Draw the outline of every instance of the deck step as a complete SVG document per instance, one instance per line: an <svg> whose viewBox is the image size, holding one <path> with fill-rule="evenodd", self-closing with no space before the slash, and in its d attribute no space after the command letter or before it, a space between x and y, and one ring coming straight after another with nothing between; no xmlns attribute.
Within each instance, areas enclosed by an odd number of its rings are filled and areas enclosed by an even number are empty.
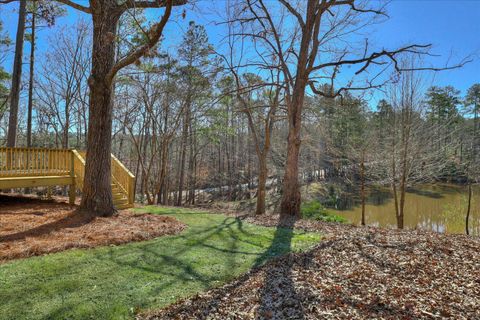
<svg viewBox="0 0 480 320"><path fill-rule="evenodd" d="M115 205L115 208L118 210L122 210L126 209L133 208L133 205L132 204L124 203L126 204Z"/></svg>
<svg viewBox="0 0 480 320"><path fill-rule="evenodd" d="M117 210L121 210L126 209L133 207L133 205L129 203L128 196L123 189L117 183L113 182L111 185L114 205Z"/></svg>

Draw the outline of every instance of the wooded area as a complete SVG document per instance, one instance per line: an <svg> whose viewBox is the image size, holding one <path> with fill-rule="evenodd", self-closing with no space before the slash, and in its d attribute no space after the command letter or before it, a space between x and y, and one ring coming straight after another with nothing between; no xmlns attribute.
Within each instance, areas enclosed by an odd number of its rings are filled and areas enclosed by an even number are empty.
<svg viewBox="0 0 480 320"><path fill-rule="evenodd" d="M0 319L433 319L437 318L480 319L480 107L479 50L474 23L476 3L405 2L349 0L0 0ZM462 41L460 53L453 48L457 35Z"/></svg>
<svg viewBox="0 0 480 320"><path fill-rule="evenodd" d="M231 3L220 22L228 25L224 42L218 49L210 43L204 26L191 22L178 48L172 50L157 44L173 7L186 5L184 1L144 2L91 1L90 7L68 1L21 3L12 76L2 70L1 130L5 145L87 149L86 171L82 208L105 216L113 213L110 185L110 150L135 173L137 199L142 202L179 205L195 203L202 189L221 188L220 198L231 201L246 197L245 189L257 189L257 214L265 213L267 180L272 180L282 198L279 210L285 216L300 214L300 185L324 176L359 180L363 189L366 183L390 186L396 195L398 227L402 227L405 188L419 182L441 181L478 182L480 85L473 83L465 97L452 87L428 87L423 78L426 72L459 68L470 61L470 57L443 67L428 66L423 57L431 54L431 44L410 44L399 48L375 50L368 40L349 48L334 46L340 41L347 40L358 30L387 17L384 8L353 1L310 1L293 5L284 0L276 4L249 0ZM80 19L71 31L54 30L55 19L66 14L62 3L93 17L93 25ZM35 28L50 27L49 49L35 68ZM29 64L28 100L27 117L18 109L22 63ZM152 24L146 17L147 8L164 7L162 19ZM23 38L30 41L30 59L22 62ZM3 56L11 41L4 35L1 41ZM338 77L343 71L352 73L351 77ZM372 106L372 89L378 102Z"/></svg>

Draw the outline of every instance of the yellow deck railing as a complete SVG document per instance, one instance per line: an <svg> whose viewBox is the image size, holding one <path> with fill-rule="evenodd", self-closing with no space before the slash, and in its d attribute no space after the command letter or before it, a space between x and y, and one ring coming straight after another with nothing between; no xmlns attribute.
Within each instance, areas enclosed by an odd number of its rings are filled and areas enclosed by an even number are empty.
<svg viewBox="0 0 480 320"><path fill-rule="evenodd" d="M111 166L112 182L118 186L124 193L128 195L128 203L133 206L135 198L135 176L111 153ZM76 151L82 159L86 159L86 151ZM83 161L83 165L85 164ZM83 178L83 171L82 176Z"/></svg>
<svg viewBox="0 0 480 320"><path fill-rule="evenodd" d="M135 176L115 157L112 153L111 157L112 159L111 166L112 174L112 178L114 182L118 184L128 196L128 203L133 205L134 201L134 192Z"/></svg>
<svg viewBox="0 0 480 320"><path fill-rule="evenodd" d="M29 149L25 148L0 148L0 177L16 177L35 176L58 175L68 175L71 170L71 151L62 149L39 149L33 148Z"/></svg>
<svg viewBox="0 0 480 320"><path fill-rule="evenodd" d="M39 177L64 177L68 176L74 179L74 184L76 189L81 191L83 187L85 164L85 152L76 150L58 149L24 148L8 148L0 147L0 179L4 180L2 185L7 186L7 180L18 180L11 186L19 186L18 179ZM112 188L117 193L124 194L125 202L119 202L119 207L131 207L134 203L134 185L135 177L116 157L112 155ZM29 183L39 185L46 182L40 182L37 180ZM124 201L121 198L117 201ZM67 180L57 180L63 182Z"/></svg>
<svg viewBox="0 0 480 320"><path fill-rule="evenodd" d="M72 150L74 162L74 173L76 177L76 185L77 189L81 191L83 189L83 185L85 169L85 158L76 150Z"/></svg>

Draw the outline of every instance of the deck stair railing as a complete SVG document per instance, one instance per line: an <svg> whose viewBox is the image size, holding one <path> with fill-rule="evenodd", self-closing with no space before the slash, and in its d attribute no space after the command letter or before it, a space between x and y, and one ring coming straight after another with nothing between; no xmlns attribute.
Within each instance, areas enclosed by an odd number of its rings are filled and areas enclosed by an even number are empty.
<svg viewBox="0 0 480 320"><path fill-rule="evenodd" d="M85 152L75 150L63 149L19 148L8 148L0 147L0 189L11 188L41 186L64 185L70 185L71 189L70 198L74 200L75 194L75 189L81 191L83 188L85 165ZM122 209L132 207L134 203L134 183L135 177L116 157L112 155L112 192L116 209Z"/></svg>

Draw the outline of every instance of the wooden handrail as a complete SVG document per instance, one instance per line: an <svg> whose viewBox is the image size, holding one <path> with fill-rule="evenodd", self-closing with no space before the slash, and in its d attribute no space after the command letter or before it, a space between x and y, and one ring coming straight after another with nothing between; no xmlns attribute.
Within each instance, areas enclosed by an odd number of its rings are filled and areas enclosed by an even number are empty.
<svg viewBox="0 0 480 320"><path fill-rule="evenodd" d="M74 177L76 188L81 191L83 189L85 173L85 152L72 149L52 149L30 148L10 148L0 147L0 177L12 178L17 177L48 176L69 176ZM133 205L135 200L134 189L135 176L112 154L111 159L112 181L128 199L128 204Z"/></svg>
<svg viewBox="0 0 480 320"><path fill-rule="evenodd" d="M85 161L81 154L76 150L72 150L74 162L74 173L76 177L76 185L78 190L82 192L83 186L84 177L85 169Z"/></svg>
<svg viewBox="0 0 480 320"><path fill-rule="evenodd" d="M111 162L112 169L112 177L115 181L126 193L128 197L128 203L133 205L134 201L134 184L135 178L133 174L111 153L112 163Z"/></svg>
<svg viewBox="0 0 480 320"><path fill-rule="evenodd" d="M129 205L133 205L135 200L135 185L134 187L135 181L135 176L111 153L111 166L112 182L119 186L127 196ZM86 159L86 151L78 151L79 155L85 159Z"/></svg>
<svg viewBox="0 0 480 320"><path fill-rule="evenodd" d="M135 185L134 187L135 181L135 176L111 153L111 171L113 183L119 186L126 195L127 195L129 204L133 205L135 200ZM86 156L86 151L79 151L79 153L85 160Z"/></svg>
<svg viewBox="0 0 480 320"><path fill-rule="evenodd" d="M71 163L70 150L65 149L13 148L8 148L0 147L0 176L5 177L43 176L50 175L69 175L71 168Z"/></svg>

